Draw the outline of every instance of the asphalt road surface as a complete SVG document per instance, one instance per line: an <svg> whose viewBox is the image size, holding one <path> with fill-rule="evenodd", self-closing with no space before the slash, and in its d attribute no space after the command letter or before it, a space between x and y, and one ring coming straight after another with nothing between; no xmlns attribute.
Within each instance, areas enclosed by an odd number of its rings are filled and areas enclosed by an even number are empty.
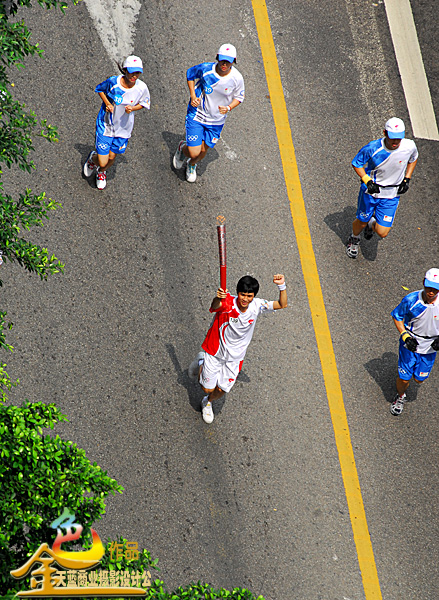
<svg viewBox="0 0 439 600"><path fill-rule="evenodd" d="M100 105L93 88L116 71L84 3L62 14L37 8L22 13L45 52L45 60L29 59L25 71L13 74L16 96L59 128L60 144L50 146L37 140L36 173L4 173L8 193L29 186L61 201L64 207L33 237L66 262L66 273L43 283L14 267L2 267L3 307L15 325L7 340L16 347L7 370L22 383L11 399L55 402L71 419L56 432L74 441L125 488L124 495L109 499L106 516L96 527L102 537L135 540L157 557L168 589L198 579L223 587L245 586L269 600L361 600L365 597L284 179L262 59L251 2L155 2L143 3L132 31L134 52L144 59L144 78L151 92L151 110L138 113L127 153L116 160L103 193L81 175L82 165L94 143L94 121ZM388 412L396 375L397 334L389 313L408 291L421 288L424 271L438 265L437 142L416 139L420 155L410 191L403 197L392 232L386 240L364 243L357 261L347 259L343 248L354 216L359 183L349 163L363 144L380 136L386 119L396 114L411 127L382 2L269 0L268 5L316 259L334 346L370 534L383 598L395 600L436 600L438 588L438 366L422 389L412 384L404 413L397 419ZM205 426L199 413L200 392L185 373L210 323L208 308L219 282L215 221L219 213L227 216L229 287L246 272L259 277L262 298L277 298L272 275L283 271L288 284L289 308L259 322L240 377L232 392L217 406L214 424ZM246 82L246 101L229 116L220 142L199 168L199 179L192 186L171 166L173 152L183 134L187 97L185 70L191 65L214 59L218 46L227 40L238 47L238 66ZM432 2L413 0L412 5L435 109L439 103L437 12Z"/></svg>

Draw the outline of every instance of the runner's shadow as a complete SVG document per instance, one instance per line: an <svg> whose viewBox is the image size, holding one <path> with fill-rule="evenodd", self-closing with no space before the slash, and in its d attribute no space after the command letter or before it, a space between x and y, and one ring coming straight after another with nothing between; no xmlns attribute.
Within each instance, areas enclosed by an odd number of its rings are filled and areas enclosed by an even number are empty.
<svg viewBox="0 0 439 600"><path fill-rule="evenodd" d="M352 232L352 225L356 212L356 207L345 207L343 211L338 212L327 215L324 219L325 224L340 238L344 245L345 245L349 236ZM368 241L361 235L360 251L362 252L364 258L369 261L373 261L376 260L379 238L380 237L375 234L372 239Z"/></svg>
<svg viewBox="0 0 439 600"><path fill-rule="evenodd" d="M162 132L162 136L169 149L171 169L176 173L179 179L185 181L186 179L184 166L177 171L172 164L172 160L178 145L181 140L184 139L184 135L175 134L167 131ZM219 154L215 148L209 148L205 158L197 165L197 175L202 175L206 172L207 165L213 162L219 158ZM85 163L86 158L85 156L84 161Z"/></svg>
<svg viewBox="0 0 439 600"><path fill-rule="evenodd" d="M382 354L382 358L373 359L364 365L367 371L380 387L386 400L391 403L396 392L395 381L396 383L398 357L396 353L390 352ZM407 396L407 401L415 401L417 397L420 385L413 381L411 381Z"/></svg>
<svg viewBox="0 0 439 600"><path fill-rule="evenodd" d="M339 237L344 245L351 232L352 224L355 217L356 207L349 206L345 207L343 211L338 212L327 215L324 219L325 224Z"/></svg>
<svg viewBox="0 0 439 600"><path fill-rule="evenodd" d="M95 147L88 144L83 144L77 143L73 147L77 150L81 157L81 166L80 166L82 178L87 181L90 187L95 188L96 186L95 180L95 176L93 175L88 178L85 177L82 171L84 163L87 159L89 154ZM115 179L117 173L118 165L123 165L127 163L126 155L117 155L114 163L112 167L108 170L107 179L109 181Z"/></svg>
<svg viewBox="0 0 439 600"><path fill-rule="evenodd" d="M374 379L381 389L387 401L391 401L393 396L395 393L395 383L397 372L397 364L398 358L396 354L392 352L385 352L381 358L376 358L371 360L364 365L370 376Z"/></svg>
<svg viewBox="0 0 439 600"><path fill-rule="evenodd" d="M364 258L369 261L375 261L378 253L378 244L381 238L376 234L374 234L371 240L364 240L363 234L361 238L360 250L362 253Z"/></svg>
<svg viewBox="0 0 439 600"><path fill-rule="evenodd" d="M198 383L191 380L188 375L187 371L187 367L183 369L177 357L174 346L171 344L166 344L166 349L174 366L175 371L177 375L177 383L186 389L191 407L197 412L201 412L200 404L203 396L203 393ZM224 396L213 403L214 413L216 415L220 413L225 405L227 393ZM250 379L242 370L236 380L242 383L249 383Z"/></svg>
<svg viewBox="0 0 439 600"><path fill-rule="evenodd" d="M171 344L166 344L166 349L174 366L175 371L177 375L177 383L186 389L190 405L196 412L201 412L200 405L203 393L198 383L190 379L188 375L187 368L191 361L189 361L187 367L183 369L176 355L175 347Z"/></svg>

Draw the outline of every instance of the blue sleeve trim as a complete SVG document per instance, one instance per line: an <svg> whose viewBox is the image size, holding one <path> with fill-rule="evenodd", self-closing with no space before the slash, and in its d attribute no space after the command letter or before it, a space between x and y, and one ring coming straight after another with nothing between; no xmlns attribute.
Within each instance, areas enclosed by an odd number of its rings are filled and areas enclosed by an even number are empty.
<svg viewBox="0 0 439 600"><path fill-rule="evenodd" d="M95 91L96 92L102 92L107 93L108 91L111 87L117 81L117 77L114 76L107 79L101 83L96 86Z"/></svg>
<svg viewBox="0 0 439 600"><path fill-rule="evenodd" d="M370 142L363 147L361 149L354 158L351 163L354 167L359 168L364 167L368 162L371 156L378 150L381 145L381 139L375 140Z"/></svg>
<svg viewBox="0 0 439 600"><path fill-rule="evenodd" d="M404 321L405 325L409 324L412 320L422 314L426 309L424 305L418 302L419 296L419 290L411 293L404 297L400 304L392 311L391 316L398 321Z"/></svg>

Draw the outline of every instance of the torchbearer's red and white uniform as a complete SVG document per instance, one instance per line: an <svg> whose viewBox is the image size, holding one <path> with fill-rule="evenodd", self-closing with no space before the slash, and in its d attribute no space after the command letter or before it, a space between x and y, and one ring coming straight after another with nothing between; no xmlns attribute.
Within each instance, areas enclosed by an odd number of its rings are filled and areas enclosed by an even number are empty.
<svg viewBox="0 0 439 600"><path fill-rule="evenodd" d="M260 314L274 312L273 302L256 297L250 302L246 311L241 312L237 304L237 296L228 295L221 302L221 306L218 310L209 309L215 315L210 328L202 345L203 349L206 353L203 368L200 375L200 382L203 387L211 389L217 386L225 392L230 391L242 366L243 360L252 337L257 319Z"/></svg>

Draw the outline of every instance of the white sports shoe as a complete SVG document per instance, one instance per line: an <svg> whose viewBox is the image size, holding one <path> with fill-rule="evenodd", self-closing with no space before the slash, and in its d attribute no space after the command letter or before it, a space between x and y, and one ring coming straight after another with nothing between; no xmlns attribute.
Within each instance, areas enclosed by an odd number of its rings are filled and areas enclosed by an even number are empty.
<svg viewBox="0 0 439 600"><path fill-rule="evenodd" d="M356 259L358 255L359 251L360 239L361 238L350 235L347 241L345 249L347 255L351 258Z"/></svg>
<svg viewBox="0 0 439 600"><path fill-rule="evenodd" d="M204 364L204 351L200 351L202 352L199 352L194 360L189 366L188 369L188 374L189 378L193 381L195 381L198 379L199 369L200 364Z"/></svg>
<svg viewBox="0 0 439 600"><path fill-rule="evenodd" d="M397 393L395 396L390 408L390 411L392 415L398 416L402 413L406 399L406 394L404 393L402 397Z"/></svg>
<svg viewBox="0 0 439 600"><path fill-rule="evenodd" d="M197 177L196 169L197 165L191 165L190 160L190 158L187 162L186 169L186 180L191 183L196 181Z"/></svg>
<svg viewBox="0 0 439 600"><path fill-rule="evenodd" d="M214 418L213 407L212 409L212 404L208 399L208 395L206 395L203 399L201 403L203 421L209 424L213 422Z"/></svg>
<svg viewBox="0 0 439 600"><path fill-rule="evenodd" d="M99 190L104 190L106 186L107 181L106 183L107 178L106 173L105 171L100 171L100 169L97 169L96 174L96 185Z"/></svg>
<svg viewBox="0 0 439 600"><path fill-rule="evenodd" d="M92 160L93 155L95 155L97 151L92 150L89 155L85 163L84 162L83 170L84 176L88 178L92 175L96 167L96 166Z"/></svg>
<svg viewBox="0 0 439 600"><path fill-rule="evenodd" d="M184 161L186 157L184 155L182 151L182 147L186 144L185 140L183 140L179 142L178 146L173 158L173 164L174 168L179 169L183 166Z"/></svg>

